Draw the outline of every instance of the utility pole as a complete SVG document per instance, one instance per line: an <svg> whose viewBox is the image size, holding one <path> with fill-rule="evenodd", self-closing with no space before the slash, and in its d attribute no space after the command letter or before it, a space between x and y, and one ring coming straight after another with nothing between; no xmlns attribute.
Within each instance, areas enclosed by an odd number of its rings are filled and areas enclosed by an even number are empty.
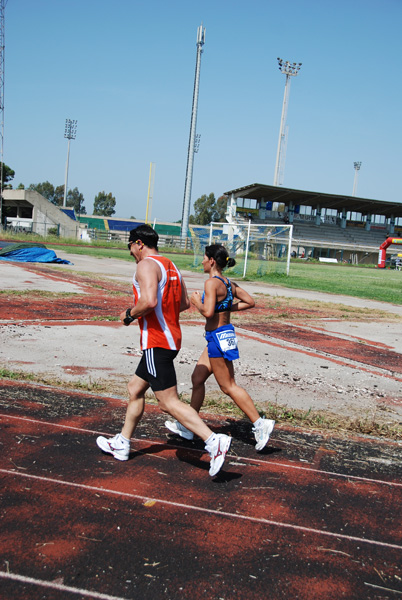
<svg viewBox="0 0 402 600"><path fill-rule="evenodd" d="M68 146L66 166L65 177L64 196L63 203L63 207L66 207L67 192L68 178L69 158L70 150L70 141L76 138L77 126L77 120L66 119L65 126L65 131L64 136L68 141Z"/></svg>
<svg viewBox="0 0 402 600"><path fill-rule="evenodd" d="M352 196L356 196L357 188L358 177L358 173L361 167L362 162L354 162L354 166L355 172L353 188Z"/></svg>
<svg viewBox="0 0 402 600"><path fill-rule="evenodd" d="M146 212L145 223L148 224L151 215L153 196L154 185L155 171L155 167L156 169L155 163L150 162L150 167L149 177L148 190L147 201Z"/></svg>
<svg viewBox="0 0 402 600"><path fill-rule="evenodd" d="M196 135L196 128L198 104L201 57L203 50L203 46L205 42L205 28L201 25L197 30L197 51L195 75L192 109L188 153L185 186L181 228L181 240L185 241L187 237L189 218L191 203L191 194L193 170L194 153L198 151L199 141L199 136Z"/></svg>
<svg viewBox="0 0 402 600"><path fill-rule="evenodd" d="M2 230L3 224L3 199L4 177L4 98L4 76L5 54L5 7L7 3L7 0L0 0L0 156L1 163L0 168L0 230Z"/></svg>
<svg viewBox="0 0 402 600"><path fill-rule="evenodd" d="M288 61L284 62L281 58L277 58L279 66L279 70L286 75L285 89L283 102L280 128L277 152L274 179L274 186L278 186L283 184L283 179L285 159L286 154L287 136L286 120L287 116L291 77L297 76L302 63L291 63Z"/></svg>

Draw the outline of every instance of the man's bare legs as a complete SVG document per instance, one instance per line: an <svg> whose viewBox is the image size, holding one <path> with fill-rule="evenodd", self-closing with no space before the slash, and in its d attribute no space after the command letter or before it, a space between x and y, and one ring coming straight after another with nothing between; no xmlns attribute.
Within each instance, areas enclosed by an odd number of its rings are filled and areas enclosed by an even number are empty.
<svg viewBox="0 0 402 600"><path fill-rule="evenodd" d="M155 395L159 403L161 410L169 414L186 428L191 431L205 441L213 434L212 430L202 421L195 409L181 401L178 396L176 387L173 387L160 392L155 392Z"/></svg>
<svg viewBox="0 0 402 600"><path fill-rule="evenodd" d="M161 410L168 413L190 431L199 436L205 443L205 447L211 458L209 469L209 474L214 477L221 468L231 444L231 437L224 434L215 434L201 419L196 410L179 400L177 392L178 387L174 386L165 390L154 392ZM144 412L145 400L145 393L149 386L147 382L136 375L128 383L129 399L124 423L121 433L109 439L99 435L97 439L97 444L104 452L112 454L118 460L125 461L129 459L130 447L130 440Z"/></svg>
<svg viewBox="0 0 402 600"><path fill-rule="evenodd" d="M133 436L134 431L142 417L145 405L145 394L150 385L147 382L135 375L134 375L128 384L129 402L126 411L125 421L121 432L124 437L129 440Z"/></svg>
<svg viewBox="0 0 402 600"><path fill-rule="evenodd" d="M178 396L176 385L166 390L155 392L155 396L162 411L166 412L181 423L188 429L205 441L213 433L201 419L195 410L181 401ZM121 433L128 441L131 438L144 412L145 400L145 393L149 386L149 384L135 374L128 384L129 401L126 412L125 421Z"/></svg>

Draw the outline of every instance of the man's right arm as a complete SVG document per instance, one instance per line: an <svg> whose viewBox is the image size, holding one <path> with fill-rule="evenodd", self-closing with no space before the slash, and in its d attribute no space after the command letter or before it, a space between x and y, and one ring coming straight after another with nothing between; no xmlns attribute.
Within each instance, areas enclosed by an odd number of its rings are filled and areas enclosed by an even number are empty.
<svg viewBox="0 0 402 600"><path fill-rule="evenodd" d="M140 287L140 296L137 303L130 311L130 317L133 319L137 319L152 311L157 306L157 295L159 279L158 280L159 267L152 261L143 261L137 264L136 277L137 281ZM120 315L121 322L124 322L124 318L128 316L125 312Z"/></svg>
<svg viewBox="0 0 402 600"><path fill-rule="evenodd" d="M188 295L186 286L183 279L181 280L182 288L182 292L180 308L180 312L182 312L186 310L190 307L190 301Z"/></svg>

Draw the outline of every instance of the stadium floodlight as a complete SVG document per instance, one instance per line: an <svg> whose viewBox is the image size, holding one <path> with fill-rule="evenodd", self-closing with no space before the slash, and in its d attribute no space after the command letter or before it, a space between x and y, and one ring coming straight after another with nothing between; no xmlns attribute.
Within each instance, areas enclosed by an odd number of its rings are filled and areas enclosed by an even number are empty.
<svg viewBox="0 0 402 600"><path fill-rule="evenodd" d="M358 173L361 167L362 163L363 162L354 162L354 166L355 172L353 188L352 196L356 196L357 188Z"/></svg>
<svg viewBox="0 0 402 600"><path fill-rule="evenodd" d="M288 106L290 87L290 77L297 76L302 64L300 63L285 61L278 57L279 70L286 75L285 89L283 102L280 128L277 152L274 179L274 186L283 185L281 180L283 175L286 150L287 137L286 132L286 119Z"/></svg>
<svg viewBox="0 0 402 600"><path fill-rule="evenodd" d="M67 159L66 163L65 180L64 192L63 207L67 206L66 205L67 192L68 178L69 158L70 148L70 141L76 138L77 126L77 120L66 119L65 126L65 131L64 136L68 141Z"/></svg>

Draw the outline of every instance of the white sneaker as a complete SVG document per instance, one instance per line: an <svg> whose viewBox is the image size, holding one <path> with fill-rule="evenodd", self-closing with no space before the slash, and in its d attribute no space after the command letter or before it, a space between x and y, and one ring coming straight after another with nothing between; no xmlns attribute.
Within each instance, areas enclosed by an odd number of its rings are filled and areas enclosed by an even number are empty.
<svg viewBox="0 0 402 600"><path fill-rule="evenodd" d="M194 435L193 432L192 432L182 425L176 420L174 421L165 421L165 425L169 430L171 432L185 439L189 440L193 440Z"/></svg>
<svg viewBox="0 0 402 600"><path fill-rule="evenodd" d="M100 435L96 440L98 447L104 452L112 454L117 460L124 461L128 460L130 451L130 445L123 443L120 437L120 434L116 434L112 439L108 439Z"/></svg>
<svg viewBox="0 0 402 600"><path fill-rule="evenodd" d="M265 447L269 440L271 434L274 428L275 422L274 420L262 419L262 423L260 427L253 427L253 432L255 437L256 443L255 450L260 451Z"/></svg>
<svg viewBox="0 0 402 600"><path fill-rule="evenodd" d="M207 445L205 447L211 457L209 473L211 477L212 476L216 475L222 467L227 453L230 447L232 439L230 436L223 434L216 434L215 441L213 444Z"/></svg>

